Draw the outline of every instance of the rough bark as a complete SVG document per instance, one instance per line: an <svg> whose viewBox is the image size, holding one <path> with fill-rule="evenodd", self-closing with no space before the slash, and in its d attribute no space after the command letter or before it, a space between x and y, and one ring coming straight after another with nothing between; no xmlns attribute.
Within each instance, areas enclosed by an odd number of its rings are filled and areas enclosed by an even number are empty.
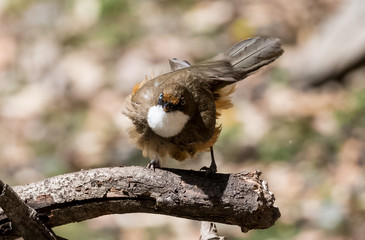
<svg viewBox="0 0 365 240"><path fill-rule="evenodd" d="M37 211L44 224L49 227L53 227L73 222L94 218L102 215L141 212L167 215L203 221L216 222L237 225L245 232L251 229L262 229L271 227L280 216L279 209L274 206L275 196L268 190L266 182L258 178L262 174L258 171L233 174L213 174L206 176L204 172L200 172L189 170L167 169L158 169L154 171L143 167L114 167L88 170L57 176L39 182L13 187L22 200ZM9 218L0 210L0 239L11 239L19 235L10 227Z"/></svg>
<svg viewBox="0 0 365 240"><path fill-rule="evenodd" d="M5 184L0 180L0 205L10 220L11 220L13 229L16 234L23 237L24 240L35 240L33 239L42 240L54 240L56 239L52 232L40 221L35 210L31 208L21 200L19 196L15 193L11 187Z"/></svg>

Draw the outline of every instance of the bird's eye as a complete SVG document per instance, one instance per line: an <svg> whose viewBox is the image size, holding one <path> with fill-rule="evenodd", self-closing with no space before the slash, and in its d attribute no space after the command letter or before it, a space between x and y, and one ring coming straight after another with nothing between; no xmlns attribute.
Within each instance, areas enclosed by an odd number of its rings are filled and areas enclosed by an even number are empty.
<svg viewBox="0 0 365 240"><path fill-rule="evenodd" d="M183 98L180 102L181 105L185 105L185 100Z"/></svg>
<svg viewBox="0 0 365 240"><path fill-rule="evenodd" d="M162 92L159 96L157 103L158 105L162 106L164 102L163 98L163 94Z"/></svg>

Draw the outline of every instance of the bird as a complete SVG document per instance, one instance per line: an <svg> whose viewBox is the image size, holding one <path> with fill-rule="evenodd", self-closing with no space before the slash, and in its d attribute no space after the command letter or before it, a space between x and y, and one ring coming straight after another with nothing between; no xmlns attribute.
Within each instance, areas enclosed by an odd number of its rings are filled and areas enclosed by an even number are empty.
<svg viewBox="0 0 365 240"><path fill-rule="evenodd" d="M192 66L188 61L175 58L169 61L172 71L151 79L146 79L134 87L131 94L127 97L124 112L131 122L127 130L129 136L138 148L142 150L143 156L151 159L147 166L151 168L160 167L160 161L170 158L180 161L195 157L197 153L206 151L211 153L211 163L209 167L204 166L200 169L210 173L217 173L217 167L214 156L213 147L220 134L222 126L216 122L223 110L233 107L231 96L235 91L238 83L262 67L274 61L282 55L284 51L281 46L281 40L273 37L263 37L259 36L244 40L237 43L224 53L219 54L215 57Z"/></svg>

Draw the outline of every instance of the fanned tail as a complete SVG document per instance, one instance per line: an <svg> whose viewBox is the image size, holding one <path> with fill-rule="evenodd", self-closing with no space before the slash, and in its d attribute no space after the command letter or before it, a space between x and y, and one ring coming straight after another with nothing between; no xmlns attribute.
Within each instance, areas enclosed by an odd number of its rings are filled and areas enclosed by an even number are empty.
<svg viewBox="0 0 365 240"><path fill-rule="evenodd" d="M189 70L205 76L204 77L209 83L213 92L230 84L235 83L244 79L262 67L274 61L283 54L284 51L281 47L281 43L280 39L269 37L256 37L241 41L233 46L225 53L217 56L207 61L189 67ZM188 67L186 63L184 67Z"/></svg>
<svg viewBox="0 0 365 240"><path fill-rule="evenodd" d="M232 66L238 81L245 78L259 69L264 66L274 61L283 54L284 51L281 47L281 43L280 39L271 37L256 37L241 41L230 48L225 54Z"/></svg>

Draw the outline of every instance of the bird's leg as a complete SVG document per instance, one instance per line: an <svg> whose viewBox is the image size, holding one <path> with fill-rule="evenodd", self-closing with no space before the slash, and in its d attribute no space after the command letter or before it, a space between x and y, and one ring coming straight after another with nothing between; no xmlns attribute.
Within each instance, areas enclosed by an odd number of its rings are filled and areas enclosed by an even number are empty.
<svg viewBox="0 0 365 240"><path fill-rule="evenodd" d="M155 170L155 168L160 168L160 162L158 158L157 159L153 159L147 164L147 168L149 168L153 170Z"/></svg>
<svg viewBox="0 0 365 240"><path fill-rule="evenodd" d="M206 171L207 174L214 173L218 172L217 171L217 166L215 162L214 154L213 150L213 146L210 147L211 159L211 164L209 168L205 166L200 169L200 171Z"/></svg>
<svg viewBox="0 0 365 240"><path fill-rule="evenodd" d="M208 171L212 173L216 173L217 171L217 167L214 156L213 146L210 147L211 159L211 164Z"/></svg>

